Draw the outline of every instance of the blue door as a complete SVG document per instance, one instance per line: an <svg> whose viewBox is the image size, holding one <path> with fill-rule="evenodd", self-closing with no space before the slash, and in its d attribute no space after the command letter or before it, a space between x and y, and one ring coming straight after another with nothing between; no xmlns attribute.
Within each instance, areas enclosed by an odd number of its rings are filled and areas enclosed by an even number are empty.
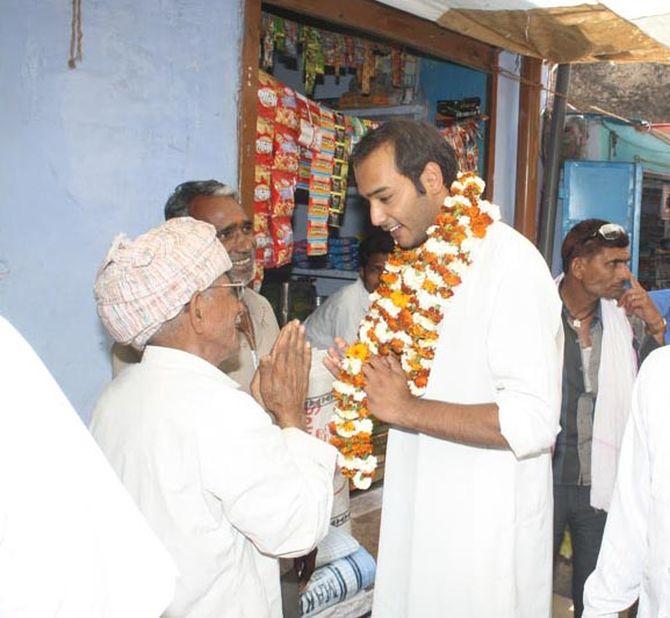
<svg viewBox="0 0 670 618"><path fill-rule="evenodd" d="M620 224L626 229L631 239L631 270L637 277L639 253L639 236L642 184L642 166L638 163L620 163L596 161L565 161L564 166L563 184L561 193L563 198L561 240L577 222L590 218L598 218Z"/></svg>

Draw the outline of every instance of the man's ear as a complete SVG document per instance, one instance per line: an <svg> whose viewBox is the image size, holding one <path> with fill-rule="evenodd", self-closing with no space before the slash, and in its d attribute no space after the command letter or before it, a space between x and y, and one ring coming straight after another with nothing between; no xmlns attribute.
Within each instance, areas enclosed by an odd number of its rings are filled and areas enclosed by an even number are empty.
<svg viewBox="0 0 670 618"><path fill-rule="evenodd" d="M192 329L198 334L202 334L204 332L204 328L206 316L206 304L202 293L196 292L191 299L188 308L189 321L190 321Z"/></svg>
<svg viewBox="0 0 670 618"><path fill-rule="evenodd" d="M585 267L586 266L584 258L579 256L572 259L570 266L570 272L573 277L578 280L582 280L583 278Z"/></svg>
<svg viewBox="0 0 670 618"><path fill-rule="evenodd" d="M425 166L420 178L420 180L425 190L428 195L434 195L440 193L444 190L444 180L441 168L436 162L429 161Z"/></svg>

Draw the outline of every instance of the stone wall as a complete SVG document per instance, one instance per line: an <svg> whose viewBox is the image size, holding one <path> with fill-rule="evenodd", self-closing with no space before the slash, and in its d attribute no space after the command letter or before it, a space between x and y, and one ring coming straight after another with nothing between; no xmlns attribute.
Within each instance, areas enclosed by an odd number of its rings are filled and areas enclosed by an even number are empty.
<svg viewBox="0 0 670 618"><path fill-rule="evenodd" d="M670 65L653 64L647 63L612 65L608 63L573 65L569 98L583 111L588 111L582 104L594 105L627 118L638 118L653 122L670 122Z"/></svg>

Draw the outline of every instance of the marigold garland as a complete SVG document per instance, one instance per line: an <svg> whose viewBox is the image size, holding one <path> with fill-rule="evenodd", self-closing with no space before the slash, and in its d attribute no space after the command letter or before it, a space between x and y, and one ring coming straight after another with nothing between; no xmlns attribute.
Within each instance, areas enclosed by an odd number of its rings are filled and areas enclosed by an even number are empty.
<svg viewBox="0 0 670 618"><path fill-rule="evenodd" d="M388 259L377 290L371 297L371 305L359 328L359 339L346 350L333 391L336 404L330 428L333 435L331 443L339 449L338 462L344 475L359 489L367 489L373 480L377 464L372 445L373 422L367 407L363 366L373 355L396 354L407 376L408 385L413 395L422 396L427 386L439 334L438 329L455 288L460 285L488 228L500 215L497 207L479 198L485 186L482 180L470 172L461 174L453 184L435 223L427 231L428 239L418 247L406 250L397 247Z"/></svg>

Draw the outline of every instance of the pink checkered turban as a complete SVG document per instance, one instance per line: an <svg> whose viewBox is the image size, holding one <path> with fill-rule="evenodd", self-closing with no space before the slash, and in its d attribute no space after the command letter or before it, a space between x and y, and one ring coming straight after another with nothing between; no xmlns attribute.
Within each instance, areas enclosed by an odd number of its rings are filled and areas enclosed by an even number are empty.
<svg viewBox="0 0 670 618"><path fill-rule="evenodd" d="M176 217L132 240L123 234L116 237L98 272L95 284L95 295L98 313L106 329L115 341L141 350L163 324L177 315L196 292L205 290L219 277L230 269L232 265L226 250L216 236L216 230L211 224L188 217Z"/></svg>

